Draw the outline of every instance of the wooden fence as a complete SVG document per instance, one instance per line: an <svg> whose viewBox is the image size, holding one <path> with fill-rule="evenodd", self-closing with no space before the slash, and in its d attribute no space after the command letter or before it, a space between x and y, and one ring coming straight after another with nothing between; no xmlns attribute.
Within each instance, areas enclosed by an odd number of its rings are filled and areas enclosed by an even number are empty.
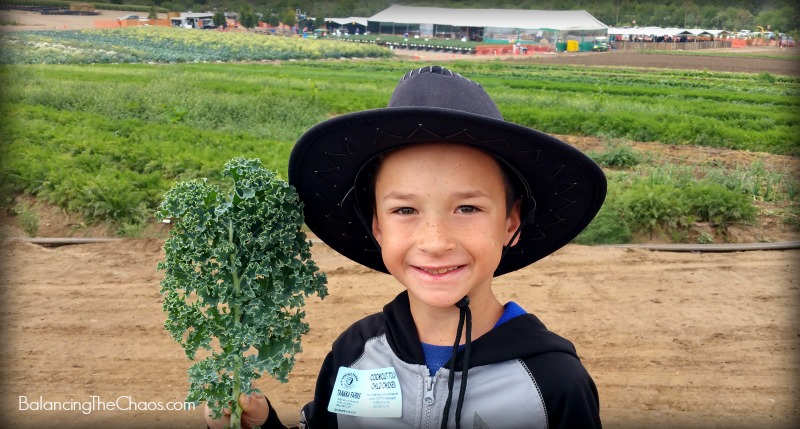
<svg viewBox="0 0 800 429"><path fill-rule="evenodd" d="M633 50L637 51L642 50L697 50L708 49L731 48L732 40L719 40L717 41L703 41L681 42L645 42L615 41L613 43L614 49L620 51Z"/></svg>

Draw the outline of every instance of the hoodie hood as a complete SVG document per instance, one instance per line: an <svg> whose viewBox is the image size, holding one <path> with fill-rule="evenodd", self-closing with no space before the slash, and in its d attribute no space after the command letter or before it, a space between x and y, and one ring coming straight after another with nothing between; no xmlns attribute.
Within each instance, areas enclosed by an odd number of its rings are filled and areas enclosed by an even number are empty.
<svg viewBox="0 0 800 429"><path fill-rule="evenodd" d="M561 352L577 357L576 349L571 342L548 330L544 324L534 315L528 314L509 320L473 341L469 366L474 367L517 359L526 359L542 353ZM386 322L386 334L389 344L396 355L405 362L424 365L425 361L417 332L409 306L408 293L404 291L383 308L383 312ZM462 371L463 351L458 354L456 369ZM526 341L518 341L524 337ZM444 365L449 368L449 362Z"/></svg>

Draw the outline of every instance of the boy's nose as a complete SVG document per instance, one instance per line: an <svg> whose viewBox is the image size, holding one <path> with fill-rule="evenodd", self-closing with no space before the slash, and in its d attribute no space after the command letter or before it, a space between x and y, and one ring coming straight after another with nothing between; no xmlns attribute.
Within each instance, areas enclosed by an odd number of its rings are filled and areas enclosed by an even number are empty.
<svg viewBox="0 0 800 429"><path fill-rule="evenodd" d="M449 233L449 229L444 221L432 218L424 220L424 226L420 232L420 236L418 240L420 250L432 254L440 254L455 248L455 244Z"/></svg>

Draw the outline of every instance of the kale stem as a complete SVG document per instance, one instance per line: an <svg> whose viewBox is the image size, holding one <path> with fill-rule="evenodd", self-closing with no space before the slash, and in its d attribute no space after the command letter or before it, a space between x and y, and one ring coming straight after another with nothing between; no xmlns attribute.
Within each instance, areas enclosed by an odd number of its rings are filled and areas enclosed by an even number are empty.
<svg viewBox="0 0 800 429"><path fill-rule="evenodd" d="M241 387L240 372L242 365L242 356L240 344L235 344L235 351L237 355L237 362L234 368L233 379L234 383L233 390L233 402L231 410L231 416L230 429L241 429L241 418L242 410L239 404L238 399L241 392ZM240 280L235 263L237 254L233 253L230 256L230 260L234 293L235 298L240 297ZM241 323L241 309L237 302L233 307L233 312L235 323ZM232 220L228 220L228 233L230 242L234 244L234 236Z"/></svg>

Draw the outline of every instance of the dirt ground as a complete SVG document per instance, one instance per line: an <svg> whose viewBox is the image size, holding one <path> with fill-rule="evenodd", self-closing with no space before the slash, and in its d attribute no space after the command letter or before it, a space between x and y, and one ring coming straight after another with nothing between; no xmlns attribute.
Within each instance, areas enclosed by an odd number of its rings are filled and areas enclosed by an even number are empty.
<svg viewBox="0 0 800 429"><path fill-rule="evenodd" d="M744 73L761 73L765 72L773 74L799 76L800 72L798 57L800 50L796 48L760 47L741 48L741 54L766 54L777 55L785 57L784 59L764 58L749 58L745 61L736 57L681 55L642 54L628 51L614 51L603 53L580 53L564 56L560 55L547 57L541 56L530 60L538 63L561 64L579 64L589 66L618 66L622 65L631 67L681 69L691 70L695 69L713 71ZM733 49L717 50L727 52ZM580 58L568 58L571 56Z"/></svg>
<svg viewBox="0 0 800 429"><path fill-rule="evenodd" d="M502 301L513 300L539 317L552 330L573 341L583 361L599 386L603 423L610 428L658 427L675 428L790 428L800 421L800 348L798 250L727 253L677 253L570 245L528 268L496 279L494 288ZM4 427L125 428L152 427L204 427L201 411L159 411L135 410L183 400L187 391L186 370L191 363L164 330L157 262L163 258L163 239L147 238L105 243L50 247L9 240L0 242L0 344L0 410L5 420ZM361 267L341 257L320 243L313 247L314 258L328 275L330 294L325 300L310 299L305 312L312 331L303 339L303 351L287 385L264 378L258 384L272 400L284 422L295 422L299 408L311 399L317 371L334 338L351 323L380 309L402 289L390 277ZM653 150L675 162L751 162L760 158L797 172L798 159L704 148L656 146L637 142L635 147ZM40 236L106 235L104 228L83 226L52 208L40 227ZM764 225L758 232L744 233L743 238L797 239L797 234ZM648 67L667 67L685 59L673 56L639 55ZM612 53L551 57L579 59L588 66L601 59L635 58ZM2 215L0 222L5 237L24 235L15 218ZM600 139L559 136L584 150L599 149ZM34 410L42 405L48 408L57 401L74 410ZM109 410L108 401L127 410ZM695 63L685 68L705 68Z"/></svg>
<svg viewBox="0 0 800 429"><path fill-rule="evenodd" d="M135 14L143 18L147 18L147 13L126 11L98 10L99 15L43 15L39 12L15 10L0 10L0 21L4 24L0 26L0 31L46 30L75 30L95 28L94 22L98 20L115 20L123 16L130 14ZM167 13L160 13L158 18L167 19Z"/></svg>
<svg viewBox="0 0 800 429"><path fill-rule="evenodd" d="M742 253L674 253L571 245L526 269L496 279L495 288L502 301L513 300L540 317L548 327L573 341L584 363L599 386L602 416L607 427L742 428L792 427L800 418L798 290L797 262L800 251L761 251ZM187 392L186 371L190 363L164 330L156 262L163 258L162 239L143 239L50 248L22 242L2 242L0 253L3 262L2 299L2 411L8 427L203 427L201 411L112 411L96 407L87 411L30 411L36 401L119 402L125 409L131 398L135 404L180 401ZM257 384L268 394L284 421L295 421L299 408L311 399L317 370L338 333L363 316L380 310L401 288L388 276L373 272L340 257L324 245L314 245L313 256L329 277L330 297L309 300L306 310L311 329L288 385L265 379Z"/></svg>
<svg viewBox="0 0 800 429"><path fill-rule="evenodd" d="M528 62L546 64L568 64L588 67L601 66L633 67L648 69L668 69L701 70L742 73L769 73L779 75L800 76L800 48L760 47L748 47L740 49L722 49L718 51L736 54L753 54L760 55L767 54L778 58L766 58L661 54L644 54L628 51L613 51L598 53L590 52L568 53L539 53L527 55L470 55L397 49L395 55L417 61L450 61L462 59L491 61L496 59L520 62Z"/></svg>

